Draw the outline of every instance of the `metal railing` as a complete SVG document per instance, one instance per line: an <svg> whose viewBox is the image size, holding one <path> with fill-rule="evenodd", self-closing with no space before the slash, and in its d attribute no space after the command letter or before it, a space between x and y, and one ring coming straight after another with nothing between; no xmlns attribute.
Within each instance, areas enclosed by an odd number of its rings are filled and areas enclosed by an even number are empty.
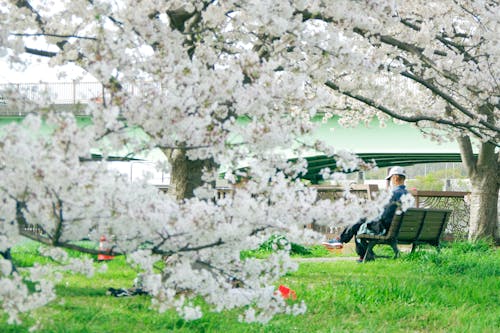
<svg viewBox="0 0 500 333"><path fill-rule="evenodd" d="M26 111L16 109L15 103L9 103L9 98L14 95L16 99L21 99L25 102L32 102L42 106L54 105L59 107L59 109L70 110L77 112L83 109L80 107L71 107L85 105L91 102L102 103L109 100L111 95L109 91L99 82L86 82L72 81L74 82L32 83L16 83L0 84L0 115L22 114ZM158 93L162 89L159 83L148 81L141 81L121 85L121 90L131 96L137 96L151 92Z"/></svg>
<svg viewBox="0 0 500 333"><path fill-rule="evenodd" d="M5 84L0 84L0 96L3 96L6 91L14 92L26 99L35 102L42 102L48 100L54 104L86 104L91 101L95 101L103 98L105 91L103 85L97 82L75 82L37 83L27 83ZM7 104L7 100L3 98L3 104Z"/></svg>
<svg viewBox="0 0 500 333"><path fill-rule="evenodd" d="M415 198L415 207L424 208L438 208L451 209L452 213L449 220L446 228L444 237L450 239L461 240L467 238L469 225L470 213L470 205L469 198L470 192L448 191L426 191L412 190L411 193ZM329 186L323 187L318 185L318 196L322 199L336 199L343 195L343 188ZM371 187L368 185L353 185L351 188L351 193L359 197L370 200L374 192L378 191L378 187ZM339 230L333 230L326 227L310 226L315 230L323 233L329 236L338 236Z"/></svg>
<svg viewBox="0 0 500 333"><path fill-rule="evenodd" d="M440 208L451 209L452 213L448 222L444 237L449 237L455 239L466 239L468 233L470 214L470 203L469 198L470 192L448 191L426 191L412 190L411 192L416 201L416 207L427 208Z"/></svg>

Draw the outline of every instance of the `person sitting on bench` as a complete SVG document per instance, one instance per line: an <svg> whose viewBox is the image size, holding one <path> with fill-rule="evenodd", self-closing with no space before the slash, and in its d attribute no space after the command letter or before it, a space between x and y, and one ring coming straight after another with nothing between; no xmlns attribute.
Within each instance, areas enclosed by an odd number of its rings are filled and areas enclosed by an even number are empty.
<svg viewBox="0 0 500 333"><path fill-rule="evenodd" d="M408 193L405 185L406 175L405 169L399 166L395 166L390 169L389 175L385 179L390 181L392 188L392 195L389 201L385 206L383 212L379 218L375 220L367 222L366 219L362 219L354 224L347 227L343 230L339 237L328 241L322 244L332 247L342 248L342 244L350 241L355 235L363 233L380 234L384 234L389 228L397 209L401 204L401 197ZM360 257L359 262L362 262L366 252L367 246L366 242L364 242L355 238L356 252ZM373 260L373 253L368 255L367 260Z"/></svg>

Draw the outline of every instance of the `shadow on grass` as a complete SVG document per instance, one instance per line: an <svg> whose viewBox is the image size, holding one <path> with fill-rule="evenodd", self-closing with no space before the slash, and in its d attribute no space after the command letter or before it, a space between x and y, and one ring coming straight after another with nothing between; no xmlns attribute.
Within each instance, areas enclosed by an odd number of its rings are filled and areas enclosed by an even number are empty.
<svg viewBox="0 0 500 333"><path fill-rule="evenodd" d="M82 287L70 286L58 285L60 286L56 286L56 294L60 297L98 297L100 296L113 297L106 294L108 288L106 286L95 288Z"/></svg>

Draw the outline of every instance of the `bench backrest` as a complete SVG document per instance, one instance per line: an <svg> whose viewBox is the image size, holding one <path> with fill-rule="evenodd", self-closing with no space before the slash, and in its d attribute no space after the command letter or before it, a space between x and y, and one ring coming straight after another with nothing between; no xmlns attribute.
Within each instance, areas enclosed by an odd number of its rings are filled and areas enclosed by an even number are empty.
<svg viewBox="0 0 500 333"><path fill-rule="evenodd" d="M311 187L316 188L318 195L318 199L328 199L333 200L341 198L345 195L346 188L342 186L330 185L311 185ZM363 198L368 200L372 200L376 192L378 192L378 185L374 184L351 184L349 187L349 192L355 195L360 198Z"/></svg>
<svg viewBox="0 0 500 333"><path fill-rule="evenodd" d="M437 245L439 243L439 239L444 231L450 215L452 211L444 209L409 208L407 211L399 215L395 215L388 234L391 236L397 235L398 242L405 243L423 242Z"/></svg>

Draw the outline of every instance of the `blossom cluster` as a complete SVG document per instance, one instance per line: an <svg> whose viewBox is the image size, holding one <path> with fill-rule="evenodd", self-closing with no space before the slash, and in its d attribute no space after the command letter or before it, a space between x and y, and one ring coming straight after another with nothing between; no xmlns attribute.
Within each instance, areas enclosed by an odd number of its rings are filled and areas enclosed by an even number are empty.
<svg viewBox="0 0 500 333"><path fill-rule="evenodd" d="M297 139L313 132L312 116L340 114L345 125L368 121L372 116L418 117L417 125L456 123L460 133L468 129L487 141L498 129L498 94L498 32L497 7L489 1L399 1L308 1L300 0L156 1L36 1L0 0L0 56L16 66L28 65L31 60L25 53L49 58L53 67L75 62L104 85L103 104L91 103L85 109L93 124L82 126L73 115L57 113L49 95L43 105L27 105L19 95L11 94L10 103L20 103L30 115L20 124L12 124L1 129L0 157L0 252L15 245L20 236L29 236L25 226L36 225L48 245L66 247L83 238L97 242L102 234L107 236L111 251L128 255L131 262L140 267L142 285L153 297L153 305L161 311L172 308L190 320L203 314L190 300L200 294L215 311L244 307L242 320L267 322L275 313L299 314L305 310L304 304L289 304L275 294L274 284L280 276L297 268L284 250L265 260L241 259L240 252L254 248L273 235L285 235L289 241L307 242L319 237L303 226L313 223L332 227L378 216L389 195L384 193L369 203L346 193L336 200L319 200L316 191L298 179L307 167L304 157L312 149L336 158L343 171L358 170L363 161L340 147L328 147L323 143L304 144ZM104 158L115 151L137 152L158 147L170 158L173 179L184 176L198 188L180 198L152 187L145 178L132 183L107 168L105 161L87 163L92 148L99 148ZM30 277L41 285L37 293L29 293L7 258L0 260L1 275L0 303L15 322L19 311L26 311L53 300L53 276L34 270ZM60 253L50 253L63 267L91 275L89 264L70 262ZM233 191L219 198L213 184L221 170ZM322 170L323 178L339 179L338 170ZM166 262L162 271L152 269L158 261ZM138 92L126 88L142 83ZM179 172L179 160L187 167Z"/></svg>

